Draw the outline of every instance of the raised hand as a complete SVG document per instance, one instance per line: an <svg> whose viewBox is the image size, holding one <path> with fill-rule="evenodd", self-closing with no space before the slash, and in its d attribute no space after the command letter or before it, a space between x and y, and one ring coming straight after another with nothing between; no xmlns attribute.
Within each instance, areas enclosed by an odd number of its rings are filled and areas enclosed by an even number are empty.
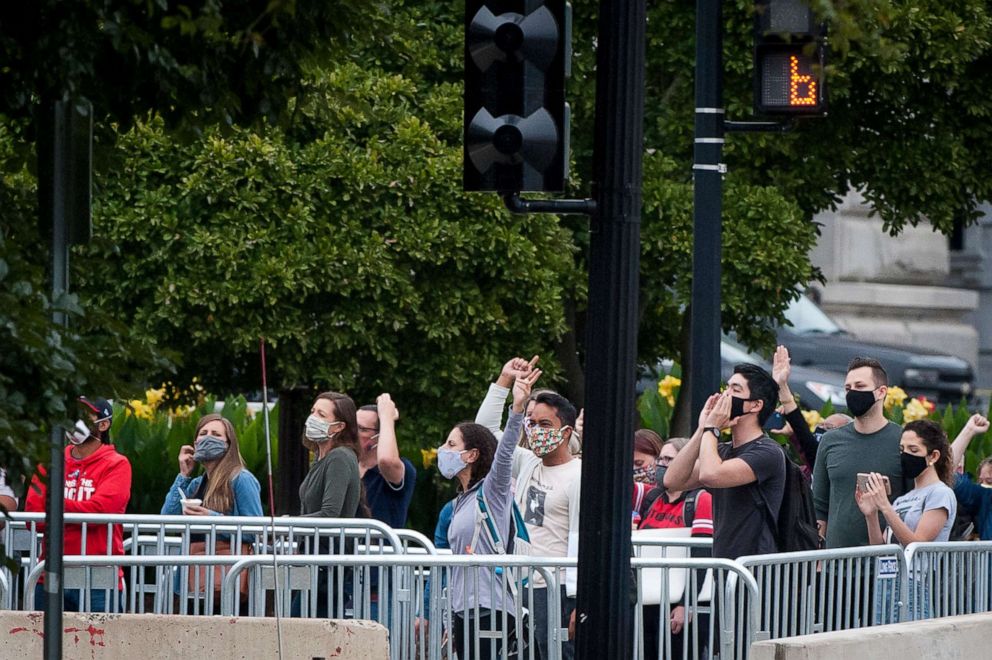
<svg viewBox="0 0 992 660"><path fill-rule="evenodd" d="M539 360L539 356L535 355L530 361L520 357L514 357L505 363L497 380L497 384L503 387L510 388L517 373L530 372Z"/></svg>
<svg viewBox="0 0 992 660"><path fill-rule="evenodd" d="M376 402L378 414L380 419L388 419L396 422L399 418L399 414L398 409L388 393L382 393L377 398Z"/></svg>
<svg viewBox="0 0 992 660"><path fill-rule="evenodd" d="M780 388L788 386L788 380L791 374L791 359L788 350L785 346L779 345L776 349L773 358L772 378Z"/></svg>
<svg viewBox="0 0 992 660"><path fill-rule="evenodd" d="M513 385L513 401L512 408L514 412L521 413L525 410L527 400L531 393L534 384L539 378L542 373L541 369L534 369L528 373L518 372Z"/></svg>
<svg viewBox="0 0 992 660"><path fill-rule="evenodd" d="M575 435L581 438L584 425L584 408L580 410L575 423L574 430Z"/></svg>
<svg viewBox="0 0 992 660"><path fill-rule="evenodd" d="M195 451L193 445L183 445L180 450L178 458L179 466L179 470L182 475L188 477L191 475L195 467L195 462L193 457Z"/></svg>
<svg viewBox="0 0 992 660"><path fill-rule="evenodd" d="M980 414L973 414L966 424L966 429L970 431L974 435L978 435L984 433L989 430L990 424L989 420Z"/></svg>

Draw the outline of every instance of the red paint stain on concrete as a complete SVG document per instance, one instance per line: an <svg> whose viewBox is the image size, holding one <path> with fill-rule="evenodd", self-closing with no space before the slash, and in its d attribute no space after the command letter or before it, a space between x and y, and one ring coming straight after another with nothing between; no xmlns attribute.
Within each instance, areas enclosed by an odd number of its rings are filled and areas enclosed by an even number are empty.
<svg viewBox="0 0 992 660"><path fill-rule="evenodd" d="M15 634L28 631L28 629L24 627L16 627L11 629L10 628L9 634Z"/></svg>
<svg viewBox="0 0 992 660"><path fill-rule="evenodd" d="M74 633L74 643L78 644L80 640L79 633L87 633L89 636L89 642L90 646L94 646L106 647L103 638L106 629L97 628L91 625L84 629L71 627L64 628L64 633Z"/></svg>

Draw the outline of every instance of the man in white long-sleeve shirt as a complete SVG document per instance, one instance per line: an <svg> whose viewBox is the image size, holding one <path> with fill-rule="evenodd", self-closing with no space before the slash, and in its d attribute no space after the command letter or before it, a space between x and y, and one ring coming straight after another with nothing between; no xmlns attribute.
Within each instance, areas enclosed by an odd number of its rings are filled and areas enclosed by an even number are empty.
<svg viewBox="0 0 992 660"><path fill-rule="evenodd" d="M530 539L530 547L514 549L515 554L554 558L575 556L577 546L581 473L581 461L573 455L570 446L577 420L577 410L567 399L553 392L542 391L532 397L524 422L527 448L518 447L513 455L514 499L524 519ZM547 659L549 640L546 583L537 574L534 579L534 609L533 616L538 657ZM498 380L491 387L477 417L477 422L498 429L509 388ZM574 584L568 584L564 572L559 576L562 625L566 624L575 604ZM562 646L562 659L569 660L574 656L573 643L565 642ZM511 359L504 372L515 364Z"/></svg>

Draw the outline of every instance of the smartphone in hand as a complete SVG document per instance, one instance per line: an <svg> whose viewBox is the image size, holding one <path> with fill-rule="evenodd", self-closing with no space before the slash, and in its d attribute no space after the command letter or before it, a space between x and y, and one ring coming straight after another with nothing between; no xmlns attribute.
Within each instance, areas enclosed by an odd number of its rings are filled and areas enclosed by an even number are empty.
<svg viewBox="0 0 992 660"><path fill-rule="evenodd" d="M869 473L859 473L856 475L857 483L857 490L861 493L866 491L869 477ZM881 475L887 496L891 496L891 486L889 478L885 475Z"/></svg>

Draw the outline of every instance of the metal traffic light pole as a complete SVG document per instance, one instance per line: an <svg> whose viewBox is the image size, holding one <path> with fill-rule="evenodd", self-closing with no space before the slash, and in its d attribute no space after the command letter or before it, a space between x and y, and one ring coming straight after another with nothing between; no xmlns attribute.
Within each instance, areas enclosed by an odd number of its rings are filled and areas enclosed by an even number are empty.
<svg viewBox="0 0 992 660"><path fill-rule="evenodd" d="M694 193L692 283L690 314L690 353L685 370L690 376L690 426L694 424L708 397L720 388L720 346L721 330L722 178L726 168L722 161L724 130L722 43L722 0L696 0L695 131L693 175Z"/></svg>
<svg viewBox="0 0 992 660"><path fill-rule="evenodd" d="M601 0L596 67L597 75L594 155L594 194L597 206L591 222L586 378L585 420L580 511L576 625L578 657L587 660L624 660L633 657L633 611L631 573L631 470L635 424L635 380L637 348L646 17L644 0Z"/></svg>

